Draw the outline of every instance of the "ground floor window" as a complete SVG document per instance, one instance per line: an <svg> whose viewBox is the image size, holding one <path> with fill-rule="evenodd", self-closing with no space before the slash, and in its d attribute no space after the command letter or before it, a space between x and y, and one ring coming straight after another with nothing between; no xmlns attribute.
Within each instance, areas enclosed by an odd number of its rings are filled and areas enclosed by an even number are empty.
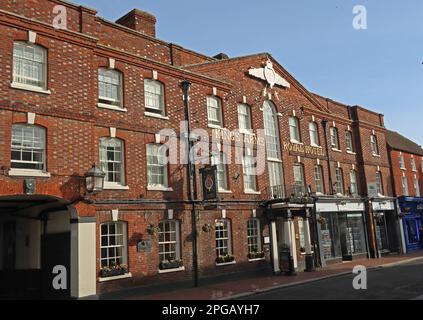
<svg viewBox="0 0 423 320"><path fill-rule="evenodd" d="M387 218L385 212L380 212L375 214L375 229L377 245L379 250L382 251L388 251L389 249L389 242L387 224Z"/></svg>
<svg viewBox="0 0 423 320"><path fill-rule="evenodd" d="M127 224L124 222L109 222L101 225L100 230L101 228L101 264L102 276L116 275L115 272L123 273L127 273Z"/></svg>
<svg viewBox="0 0 423 320"><path fill-rule="evenodd" d="M260 220L258 219L250 219L247 223L247 228L248 250L248 254L250 259L263 258L262 251L261 235Z"/></svg>
<svg viewBox="0 0 423 320"><path fill-rule="evenodd" d="M407 240L409 245L416 244L418 244L420 240L419 231L419 225L417 219L405 219L406 230L406 234Z"/></svg>
<svg viewBox="0 0 423 320"><path fill-rule="evenodd" d="M226 219L216 220L215 230L216 244L216 249L217 263L223 263L230 262L234 261L232 254L231 233L231 225L230 220Z"/></svg>
<svg viewBox="0 0 423 320"><path fill-rule="evenodd" d="M324 259L327 260L342 258L342 254L340 242L339 228L338 221L338 217L336 213L320 213L321 232L320 230L323 255Z"/></svg>

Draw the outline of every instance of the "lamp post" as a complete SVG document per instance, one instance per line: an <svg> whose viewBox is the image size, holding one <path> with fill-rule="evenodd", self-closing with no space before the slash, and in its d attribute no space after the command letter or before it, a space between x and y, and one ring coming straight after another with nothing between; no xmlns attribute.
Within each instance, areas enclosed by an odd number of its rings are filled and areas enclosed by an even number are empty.
<svg viewBox="0 0 423 320"><path fill-rule="evenodd" d="M192 243L193 274L194 280L194 287L198 287L198 268L197 231L197 216L196 212L197 190L197 177L195 165L192 162L190 151L191 152L193 146L193 142L190 136L191 134L191 120L189 100L189 92L192 84L189 81L185 80L181 82L181 88L183 92L183 97L185 112L185 119L187 123L186 141L187 147L186 151L187 153L187 191L188 195L189 203L193 205L191 213ZM192 183L191 176L193 181Z"/></svg>
<svg viewBox="0 0 423 320"><path fill-rule="evenodd" d="M86 184L86 189L88 194L96 194L102 192L104 188L104 182L106 174L94 164L93 164L92 168L85 174Z"/></svg>
<svg viewBox="0 0 423 320"><path fill-rule="evenodd" d="M328 172L329 186L329 191L332 196L334 194L332 178L330 158L329 146L327 134L327 127L328 121L325 117L321 122L324 132L326 152Z"/></svg>

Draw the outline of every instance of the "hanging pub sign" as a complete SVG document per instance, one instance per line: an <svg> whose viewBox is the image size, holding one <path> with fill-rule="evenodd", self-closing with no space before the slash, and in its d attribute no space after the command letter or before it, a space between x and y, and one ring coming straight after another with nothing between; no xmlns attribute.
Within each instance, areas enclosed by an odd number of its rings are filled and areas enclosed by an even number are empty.
<svg viewBox="0 0 423 320"><path fill-rule="evenodd" d="M217 198L217 166L208 166L204 168L200 170L200 171L202 178L203 200L216 200Z"/></svg>

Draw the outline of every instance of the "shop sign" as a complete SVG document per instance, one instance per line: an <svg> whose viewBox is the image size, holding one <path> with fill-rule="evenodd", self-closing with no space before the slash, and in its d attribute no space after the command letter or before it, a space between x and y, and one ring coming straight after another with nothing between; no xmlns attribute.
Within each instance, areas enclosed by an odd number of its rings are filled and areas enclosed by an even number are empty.
<svg viewBox="0 0 423 320"><path fill-rule="evenodd" d="M263 137L259 137L255 134L245 134L238 131L231 131L228 129L222 128L224 129L214 129L213 132L213 138L218 140L222 140L227 142L230 143L234 142L237 143L243 143L249 145L254 145L265 146L265 140Z"/></svg>
<svg viewBox="0 0 423 320"><path fill-rule="evenodd" d="M284 142L283 145L284 151L286 151L296 153L301 153L307 155L313 156L324 157L324 152L322 148L321 147L307 146L302 144L298 144L290 142Z"/></svg>
<svg viewBox="0 0 423 320"><path fill-rule="evenodd" d="M202 177L203 199L204 200L216 200L217 198L217 166L208 166L200 170L201 175Z"/></svg>
<svg viewBox="0 0 423 320"><path fill-rule="evenodd" d="M151 240L139 240L137 244L137 252L151 252L152 246Z"/></svg>

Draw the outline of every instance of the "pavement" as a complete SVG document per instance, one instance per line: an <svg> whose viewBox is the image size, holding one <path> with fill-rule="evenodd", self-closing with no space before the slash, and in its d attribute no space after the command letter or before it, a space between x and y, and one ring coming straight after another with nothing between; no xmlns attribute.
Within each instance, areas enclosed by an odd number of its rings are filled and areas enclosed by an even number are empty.
<svg viewBox="0 0 423 320"><path fill-rule="evenodd" d="M203 286L196 288L183 289L155 294L139 296L135 295L126 298L129 300L169 300L180 301L217 300L229 300L246 298L254 295L258 295L277 290L291 287L298 286L343 276L351 275L355 266L362 266L366 267L368 271L383 268L389 268L423 260L423 251L411 254L387 256L379 259L362 259L333 265L318 269L314 272L299 272L296 276L276 275L271 276L267 275L262 276L258 275L244 279L239 279L226 281Z"/></svg>

